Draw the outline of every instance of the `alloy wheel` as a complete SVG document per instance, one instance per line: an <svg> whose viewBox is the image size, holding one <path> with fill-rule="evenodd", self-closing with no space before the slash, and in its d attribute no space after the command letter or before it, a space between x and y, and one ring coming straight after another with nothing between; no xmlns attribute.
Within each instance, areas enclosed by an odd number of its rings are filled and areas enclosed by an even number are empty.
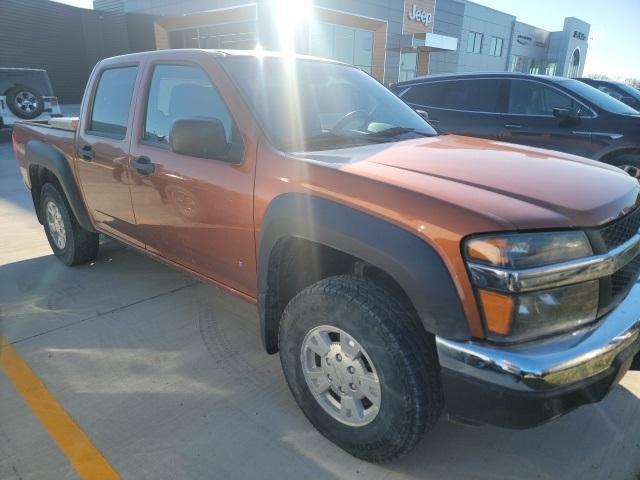
<svg viewBox="0 0 640 480"><path fill-rule="evenodd" d="M48 201L45 208L47 224L49 229L50 234L54 242L58 249L63 250L66 245L66 229L59 208L53 201Z"/></svg>
<svg viewBox="0 0 640 480"><path fill-rule="evenodd" d="M381 401L381 389L378 375L369 355L361 345L348 333L336 327L323 325L315 328L308 332L303 341L301 351L302 371L307 384L319 405L332 417L341 423L351 426L364 426L375 419L380 409Z"/></svg>

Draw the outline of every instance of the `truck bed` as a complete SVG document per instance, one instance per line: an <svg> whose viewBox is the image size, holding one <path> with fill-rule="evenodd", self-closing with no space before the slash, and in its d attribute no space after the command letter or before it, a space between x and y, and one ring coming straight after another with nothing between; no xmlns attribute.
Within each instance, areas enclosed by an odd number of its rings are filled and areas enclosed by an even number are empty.
<svg viewBox="0 0 640 480"><path fill-rule="evenodd" d="M14 149L20 172L27 187L31 189L31 183L28 170L25 159L26 147L29 142L41 142L50 145L62 154L70 165L72 171L75 171L74 165L77 118L62 117L56 119L40 121L22 121L18 122L14 125L12 137ZM71 121L75 119L75 124Z"/></svg>

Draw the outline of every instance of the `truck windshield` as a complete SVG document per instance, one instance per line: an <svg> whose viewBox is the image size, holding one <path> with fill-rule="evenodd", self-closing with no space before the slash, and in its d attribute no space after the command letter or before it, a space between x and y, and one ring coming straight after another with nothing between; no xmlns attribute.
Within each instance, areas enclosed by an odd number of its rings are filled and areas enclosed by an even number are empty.
<svg viewBox="0 0 640 480"><path fill-rule="evenodd" d="M425 120L373 78L356 68L345 65L306 59L291 60L269 57L231 56L221 59L221 63L240 90L242 95L255 113L270 141L281 151L316 150L339 148L378 142L388 142L421 136L433 136L438 134Z"/></svg>
<svg viewBox="0 0 640 480"><path fill-rule="evenodd" d="M558 83L564 87L580 96L599 107L611 113L630 115L636 115L640 114L636 110L629 106L592 86L586 84L577 80L569 79L564 80L559 80Z"/></svg>

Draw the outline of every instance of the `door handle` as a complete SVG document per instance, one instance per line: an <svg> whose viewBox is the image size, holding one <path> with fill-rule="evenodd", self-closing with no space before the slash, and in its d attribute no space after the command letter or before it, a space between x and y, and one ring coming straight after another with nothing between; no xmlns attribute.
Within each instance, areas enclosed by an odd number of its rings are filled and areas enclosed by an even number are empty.
<svg viewBox="0 0 640 480"><path fill-rule="evenodd" d="M518 124L506 124L505 123L504 128L511 130L515 130L523 128L522 127L522 125Z"/></svg>
<svg viewBox="0 0 640 480"><path fill-rule="evenodd" d="M89 162L93 160L95 155L95 152L93 148L89 145L84 145L81 149L81 158Z"/></svg>
<svg viewBox="0 0 640 480"><path fill-rule="evenodd" d="M142 176L147 176L152 174L155 170L155 164L151 162L150 158L145 156L141 156L136 158L132 161L132 165L138 174Z"/></svg>

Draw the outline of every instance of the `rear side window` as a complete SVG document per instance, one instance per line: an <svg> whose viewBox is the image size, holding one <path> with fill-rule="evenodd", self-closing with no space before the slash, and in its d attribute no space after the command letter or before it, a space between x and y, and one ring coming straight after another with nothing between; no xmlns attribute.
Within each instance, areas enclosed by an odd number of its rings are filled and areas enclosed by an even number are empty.
<svg viewBox="0 0 640 480"><path fill-rule="evenodd" d="M581 106L567 95L556 89L536 81L512 80L511 82L508 112L513 114L553 116L553 108L561 108L576 109Z"/></svg>
<svg viewBox="0 0 640 480"><path fill-rule="evenodd" d="M123 139L126 133L130 106L137 73L137 67L119 67L105 70L101 73L94 99L89 127L90 133Z"/></svg>
<svg viewBox="0 0 640 480"><path fill-rule="evenodd" d="M460 110L478 112L498 112L498 102L502 80L498 79L475 79L468 80L442 81L417 85L411 88L402 98L409 103L425 106L455 110Z"/></svg>
<svg viewBox="0 0 640 480"><path fill-rule="evenodd" d="M144 140L161 143L168 145L170 132L173 122L179 119L199 117L217 118L222 122L228 142L232 144L232 137L234 130L234 124L230 113L220 95L203 70L196 66L184 65L157 65L154 69L149 91L145 125Z"/></svg>

